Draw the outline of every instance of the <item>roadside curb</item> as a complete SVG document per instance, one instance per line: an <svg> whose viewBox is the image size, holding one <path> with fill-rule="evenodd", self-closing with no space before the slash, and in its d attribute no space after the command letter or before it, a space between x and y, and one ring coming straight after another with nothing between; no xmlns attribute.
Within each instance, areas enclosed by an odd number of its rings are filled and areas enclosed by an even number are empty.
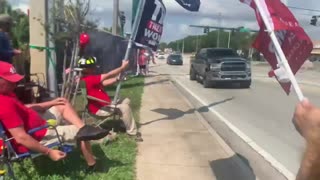
<svg viewBox="0 0 320 180"><path fill-rule="evenodd" d="M208 108L214 118L209 119L204 116L204 120L215 130L232 149L235 152L243 155L247 158L251 165L256 175L262 179L293 180L295 179L295 175L288 170L272 156L259 146L255 142L236 127L226 119L218 112L214 108L210 107ZM184 85L182 83L171 78L175 86L180 90L184 97L190 101L195 101L195 104L199 104L201 106L205 106L206 104L203 100L198 97Z"/></svg>

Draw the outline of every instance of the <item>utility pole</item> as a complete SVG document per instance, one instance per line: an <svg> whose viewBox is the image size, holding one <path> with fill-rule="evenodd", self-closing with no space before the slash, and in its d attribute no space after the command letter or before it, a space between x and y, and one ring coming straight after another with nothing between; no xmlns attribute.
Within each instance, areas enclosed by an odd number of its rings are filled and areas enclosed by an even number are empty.
<svg viewBox="0 0 320 180"><path fill-rule="evenodd" d="M56 64L56 52L50 49L51 53L47 52L47 58L48 64L47 76L48 86L49 90L54 93L50 93L50 97L57 97L58 95L57 81ZM51 22L54 24L55 24L53 15L52 11L56 11L59 9L60 11L60 7L56 7L56 0L50 0L52 1L47 1L45 9L45 11L47 14L46 19L47 22ZM47 46L51 48L55 48L55 44L50 33L47 33ZM50 28L51 30L50 31L54 33L56 31L56 27L55 26L51 26ZM61 4L60 2L60 4L58 3L60 6ZM52 57L48 57L49 55Z"/></svg>
<svg viewBox="0 0 320 180"><path fill-rule="evenodd" d="M231 36L232 31L229 31L228 42L228 48L230 48Z"/></svg>
<svg viewBox="0 0 320 180"><path fill-rule="evenodd" d="M112 34L114 35L118 35L118 21L119 17L118 19L119 13L119 0L113 0L113 19Z"/></svg>
<svg viewBox="0 0 320 180"><path fill-rule="evenodd" d="M198 50L198 36L200 35L197 35L196 42L196 53Z"/></svg>
<svg viewBox="0 0 320 180"><path fill-rule="evenodd" d="M217 36L217 47L221 46L219 45L220 41L220 27L217 31L218 35ZM219 11L218 18L218 26L221 27L221 14Z"/></svg>
<svg viewBox="0 0 320 180"><path fill-rule="evenodd" d="M140 0L132 0L132 15L131 26L133 26L134 21L137 11Z"/></svg>
<svg viewBox="0 0 320 180"><path fill-rule="evenodd" d="M185 41L185 39L183 39L182 50L182 56L184 53Z"/></svg>
<svg viewBox="0 0 320 180"><path fill-rule="evenodd" d="M125 37L124 28L126 21L126 19L124 11L120 11L119 14L120 12L119 18L120 18L121 32L121 36Z"/></svg>

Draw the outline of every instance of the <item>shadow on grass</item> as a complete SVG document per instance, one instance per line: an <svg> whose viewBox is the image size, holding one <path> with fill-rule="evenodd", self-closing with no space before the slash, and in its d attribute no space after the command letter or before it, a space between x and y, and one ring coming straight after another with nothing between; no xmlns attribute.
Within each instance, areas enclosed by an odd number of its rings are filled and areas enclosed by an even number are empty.
<svg viewBox="0 0 320 180"><path fill-rule="evenodd" d="M93 154L98 158L97 163L97 167L95 172L91 174L86 174L85 170L87 166L85 161L79 149L76 149L72 152L68 154L66 159L62 161L54 162L48 158L44 156L39 157L32 160L29 159L24 161L23 163L17 164L15 166L15 172L16 176L20 179L86 179L87 176L96 176L100 174L104 174L108 173L111 168L120 167L126 165L121 162L116 160L112 160L108 158L102 148L98 144L92 145Z"/></svg>
<svg viewBox="0 0 320 180"><path fill-rule="evenodd" d="M166 116L166 117L154 120L144 123L140 123L140 126L144 126L152 123L164 120L175 120L187 114L191 114L195 112L196 111L201 112L199 113L209 112L209 108L212 107L225 103L234 99L234 97L232 97L222 100L223 101L214 102L206 106L203 106L197 109L193 108L186 111L182 111L178 109L174 108L164 109L166 108L159 108L151 110L153 111Z"/></svg>

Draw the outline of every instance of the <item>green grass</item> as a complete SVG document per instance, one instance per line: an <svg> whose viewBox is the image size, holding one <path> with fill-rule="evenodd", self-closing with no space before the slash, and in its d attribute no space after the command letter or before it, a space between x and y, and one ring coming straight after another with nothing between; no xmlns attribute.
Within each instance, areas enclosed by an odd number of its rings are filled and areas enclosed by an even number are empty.
<svg viewBox="0 0 320 180"><path fill-rule="evenodd" d="M107 144L97 144L93 145L93 151L98 159L98 171L92 174L85 174L84 171L86 164L79 149L75 149L72 153L68 154L68 156L64 161L54 162L44 156L39 157L33 160L29 159L14 164L14 171L17 178L23 180L61 180L76 180L80 179L93 180L131 180L135 179L135 169L136 147L136 143L133 138L131 138L124 134L120 134L116 140ZM143 91L144 77L135 77L137 78L132 78L124 82L120 94L122 98L127 97L131 98L131 105L136 121L139 121L139 113L141 105L141 98ZM110 87L106 89L110 95L114 94L115 87Z"/></svg>

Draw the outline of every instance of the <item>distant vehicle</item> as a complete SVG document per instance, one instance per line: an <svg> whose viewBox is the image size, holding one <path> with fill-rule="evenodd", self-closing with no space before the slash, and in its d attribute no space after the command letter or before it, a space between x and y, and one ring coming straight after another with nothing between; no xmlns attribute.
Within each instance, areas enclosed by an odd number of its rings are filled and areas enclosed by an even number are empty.
<svg viewBox="0 0 320 180"><path fill-rule="evenodd" d="M155 54L155 57L158 58L159 54L163 52L161 50L157 50Z"/></svg>
<svg viewBox="0 0 320 180"><path fill-rule="evenodd" d="M165 55L163 54L159 54L157 58L160 59L165 59Z"/></svg>
<svg viewBox="0 0 320 180"><path fill-rule="evenodd" d="M191 61L190 70L190 80L197 80L200 82L202 82L204 87L207 88L212 86L216 86L220 83L225 83L229 84L234 83L240 83L241 88L249 88L251 85L251 65L248 60L241 57L233 50L228 48L203 48L196 54L195 59Z"/></svg>
<svg viewBox="0 0 320 180"><path fill-rule="evenodd" d="M172 65L183 65L183 58L181 54L172 54L168 56L167 59L167 64Z"/></svg>

